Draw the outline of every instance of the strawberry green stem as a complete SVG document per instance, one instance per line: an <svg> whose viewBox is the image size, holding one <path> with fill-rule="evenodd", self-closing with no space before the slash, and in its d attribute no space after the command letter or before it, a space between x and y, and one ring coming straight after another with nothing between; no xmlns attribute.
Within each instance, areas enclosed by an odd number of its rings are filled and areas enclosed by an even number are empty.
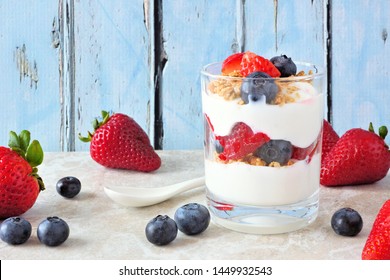
<svg viewBox="0 0 390 280"><path fill-rule="evenodd" d="M11 149L17 153L24 159L27 161L32 168L33 171L31 175L37 179L41 191L45 189L45 187L42 178L37 174L38 170L37 168L43 161L44 157L44 153L40 144L38 140L33 140L30 144L30 132L24 129L18 136L14 131L10 131L9 136L9 140L8 144Z"/></svg>
<svg viewBox="0 0 390 280"><path fill-rule="evenodd" d="M102 121L98 122L100 121L96 118L92 121L92 126L94 130L94 132L90 133L92 132L88 131L88 135L85 137L80 134L79 135L79 139L83 142L90 142L92 139L94 133L98 128L107 123L110 117L110 116L109 112L103 110L101 113L102 117Z"/></svg>

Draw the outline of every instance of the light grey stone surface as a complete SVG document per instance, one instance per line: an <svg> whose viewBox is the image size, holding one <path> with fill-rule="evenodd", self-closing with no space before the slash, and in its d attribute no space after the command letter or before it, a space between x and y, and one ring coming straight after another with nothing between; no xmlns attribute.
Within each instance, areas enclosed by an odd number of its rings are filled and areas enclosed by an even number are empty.
<svg viewBox="0 0 390 280"><path fill-rule="evenodd" d="M372 185L351 186L334 188L321 187L319 216L315 222L307 228L286 234L274 235L251 235L230 231L211 223L208 229L199 236L187 236L179 232L177 238L170 245L158 247L148 242L144 233L147 222L158 214L167 214L173 218L175 210L185 203L194 202L206 204L204 188L200 188L186 192L160 204L142 208L125 207L113 202L105 195L103 187L107 185L128 185L154 187L175 183L204 175L203 151L159 151L163 163L161 168L153 173L140 173L131 171L107 169L94 162L86 152L67 153L47 153L39 173L45 181L46 189L39 196L35 205L22 216L31 222L33 229L32 236L24 245L12 246L0 241L0 259L5 260L68 259L113 260L135 259L139 260L158 259L191 259L202 260L243 259L295 260L318 259L338 260L345 259L360 259L361 252L376 215L380 207L390 196L390 174L382 180ZM35 232L39 222L49 216L58 216L67 221L70 227L70 238L59 247L47 247L39 243ZM362 215L364 222L363 230L357 237L343 237L335 234L330 225L331 216L338 209L346 206L354 208ZM64 176L77 176L82 183L82 189L79 195L72 199L65 199L56 192L55 183Z"/></svg>

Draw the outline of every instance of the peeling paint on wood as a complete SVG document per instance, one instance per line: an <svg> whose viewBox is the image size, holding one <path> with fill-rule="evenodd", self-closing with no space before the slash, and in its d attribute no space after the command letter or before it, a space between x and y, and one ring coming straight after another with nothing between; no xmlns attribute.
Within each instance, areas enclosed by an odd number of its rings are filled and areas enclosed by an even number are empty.
<svg viewBox="0 0 390 280"><path fill-rule="evenodd" d="M385 44L388 36L388 33L386 28L384 28L382 32L382 39Z"/></svg>
<svg viewBox="0 0 390 280"><path fill-rule="evenodd" d="M20 75L20 82L22 82L24 78L26 78L30 79L30 87L36 89L39 79L38 74L38 70L36 61L30 62L27 56L27 52L25 44L23 44L22 47L16 47L16 49L14 53L14 58L16 62L16 65Z"/></svg>
<svg viewBox="0 0 390 280"><path fill-rule="evenodd" d="M97 116L101 109L125 112L135 118L146 131L157 149L186 149L203 148L203 129L200 96L199 70L206 63L221 60L232 53L250 50L268 57L277 54L286 54L297 60L309 60L326 67L328 78L327 100L329 107L327 118L332 121L337 131L341 133L350 127L365 126L369 119L381 125L390 120L390 113L387 109L389 98L386 90L389 86L389 46L387 42L390 20L386 13L390 8L390 1L370 2L366 0L346 1L316 0L293 1L285 0L263 0L259 8L259 0L189 1L165 0L123 0L101 1L60 0L47 2L20 0L16 1L0 1L0 61L2 69L18 70L0 75L1 92L10 108L0 107L0 112L15 113L13 126L40 131L44 128L55 132L55 142L47 135L41 140L49 151L85 150L89 147L78 143L76 135L90 128L90 120ZM22 107L16 103L11 95L15 93L23 93ZM5 127L0 127L4 135Z"/></svg>
<svg viewBox="0 0 390 280"><path fill-rule="evenodd" d="M278 0L274 0L274 26L275 42L275 51L278 52Z"/></svg>
<svg viewBox="0 0 390 280"><path fill-rule="evenodd" d="M54 48L58 48L60 43L60 36L57 24L57 20L55 17L53 20L51 34L52 47Z"/></svg>

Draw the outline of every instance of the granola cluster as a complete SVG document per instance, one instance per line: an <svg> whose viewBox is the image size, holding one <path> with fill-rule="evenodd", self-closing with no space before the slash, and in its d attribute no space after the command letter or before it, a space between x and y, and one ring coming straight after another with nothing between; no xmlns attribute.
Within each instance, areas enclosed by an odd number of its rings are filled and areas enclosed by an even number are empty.
<svg viewBox="0 0 390 280"><path fill-rule="evenodd" d="M279 162L272 162L268 164L265 161L258 157L252 154L253 153L249 154L242 159L236 160L223 161L220 159L218 154L216 152L215 156L215 160L222 163L227 164L235 162L242 162L250 165L257 166L279 167L283 167L282 166ZM285 166L289 166L293 165L296 161L297 160L292 159L291 158Z"/></svg>
<svg viewBox="0 0 390 280"><path fill-rule="evenodd" d="M227 77L211 81L208 86L208 89L211 93L216 94L223 98L227 101L238 100L238 104L244 105L243 99L242 101L241 96L240 90L242 82L242 77L239 71L235 71L225 76ZM291 81L287 82L284 82L280 80L276 80L275 82L279 89L277 94L275 98L272 102L273 105L283 105L289 103L293 103L300 98L297 88L293 85ZM302 76L306 75L304 71L301 71L294 76ZM311 75L313 72L309 71L308 75Z"/></svg>

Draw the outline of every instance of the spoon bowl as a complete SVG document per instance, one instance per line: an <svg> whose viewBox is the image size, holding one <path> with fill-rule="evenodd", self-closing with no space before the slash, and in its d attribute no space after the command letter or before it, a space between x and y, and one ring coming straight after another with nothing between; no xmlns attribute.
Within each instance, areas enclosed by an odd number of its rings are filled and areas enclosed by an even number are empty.
<svg viewBox="0 0 390 280"><path fill-rule="evenodd" d="M170 185L162 187L151 188L143 187L109 186L104 187L104 190L107 196L113 200L113 201L125 206L138 207L150 206L156 204L160 203L173 197L176 195L189 190L203 186L205 183L204 177L197 178Z"/></svg>

